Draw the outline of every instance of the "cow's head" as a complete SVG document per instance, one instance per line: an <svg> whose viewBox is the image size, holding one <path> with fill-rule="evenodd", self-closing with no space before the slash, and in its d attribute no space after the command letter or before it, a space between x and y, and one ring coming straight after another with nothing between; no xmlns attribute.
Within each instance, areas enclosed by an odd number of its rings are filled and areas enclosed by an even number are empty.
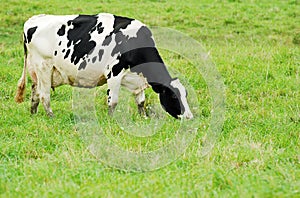
<svg viewBox="0 0 300 198"><path fill-rule="evenodd" d="M160 100L161 104L165 111L166 111L171 115L176 118L180 118L191 119L193 118L193 115L190 110L187 100L187 92L184 86L180 83L179 79L175 78L176 79L172 79L172 80L168 86L164 86L163 90L160 93Z"/></svg>

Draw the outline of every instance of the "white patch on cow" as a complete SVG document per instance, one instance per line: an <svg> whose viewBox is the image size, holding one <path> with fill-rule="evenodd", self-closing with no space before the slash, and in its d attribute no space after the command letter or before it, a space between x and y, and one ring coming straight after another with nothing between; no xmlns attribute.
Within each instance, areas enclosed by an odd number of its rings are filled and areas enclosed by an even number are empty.
<svg viewBox="0 0 300 198"><path fill-rule="evenodd" d="M182 116L183 118L192 119L193 117L193 115L190 110L187 100L186 95L187 97L187 93L185 88L181 83L179 80L180 79L176 79L172 81L171 81L170 85L173 87L178 89L180 94L180 99L185 110Z"/></svg>
<svg viewBox="0 0 300 198"><path fill-rule="evenodd" d="M135 20L134 20L125 28L127 29L120 29L120 30L124 35L129 37L130 38L137 38L137 33L139 29L143 26L145 25L139 21Z"/></svg>
<svg viewBox="0 0 300 198"><path fill-rule="evenodd" d="M73 44L75 45L81 42L81 39L80 39L75 43Z"/></svg>
<svg viewBox="0 0 300 198"><path fill-rule="evenodd" d="M97 31L94 31L91 35L91 40L93 40L102 44L105 39L105 37L111 33L114 29L113 27L114 21L114 15L106 13L97 14L98 18L97 24L102 23L103 31L100 35Z"/></svg>

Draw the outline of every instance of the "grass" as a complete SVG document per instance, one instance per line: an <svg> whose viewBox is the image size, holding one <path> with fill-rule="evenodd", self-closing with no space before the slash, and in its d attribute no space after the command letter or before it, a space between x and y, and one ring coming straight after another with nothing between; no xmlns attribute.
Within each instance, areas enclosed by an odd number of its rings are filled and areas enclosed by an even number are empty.
<svg viewBox="0 0 300 198"><path fill-rule="evenodd" d="M194 0L180 1L150 0L146 1L132 0L125 2L113 0L107 1L49 1L9 0L1 3L0 23L0 197L300 197L300 126L300 81L299 77L300 63L299 37L300 33L299 0L280 1L238 1L233 0L223 1ZM38 115L31 116L29 112L30 102L30 81L27 85L26 101L18 106L13 100L17 82L21 74L23 65L22 32L22 25L30 16L41 13L58 14L94 14L100 12L107 12L136 18L152 26L168 27L179 30L200 42L210 54L226 85L226 118L222 131L211 153L204 158L199 154L210 120L211 102L209 93L204 80L195 70L187 60L173 53L161 50L165 62L173 68L188 76L201 106L198 114L200 118L198 133L191 145L178 160L165 167L155 171L138 173L115 169L100 162L92 155L76 130L72 105L72 88L66 86L58 88L52 94L52 106L56 117L50 120L40 106ZM163 130L153 140L147 139L135 138L123 132L115 125L110 123L106 115L105 89L100 87L97 91L97 116L113 141L127 149L156 148L160 146L161 141L167 142L175 135ZM171 128L177 123L171 118L166 124L165 128ZM149 90L150 103L154 103L156 99ZM136 115L131 119L139 119ZM144 120L136 120L142 124Z"/></svg>

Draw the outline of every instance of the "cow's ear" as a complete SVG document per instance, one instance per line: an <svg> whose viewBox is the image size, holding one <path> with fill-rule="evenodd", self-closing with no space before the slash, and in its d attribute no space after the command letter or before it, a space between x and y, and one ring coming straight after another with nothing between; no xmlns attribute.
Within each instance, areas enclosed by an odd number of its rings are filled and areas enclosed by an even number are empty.
<svg viewBox="0 0 300 198"><path fill-rule="evenodd" d="M170 88L166 87L164 87L164 89L159 95L160 101L162 108L172 116L175 118L178 118L178 115L181 115L181 108L179 100L175 93Z"/></svg>

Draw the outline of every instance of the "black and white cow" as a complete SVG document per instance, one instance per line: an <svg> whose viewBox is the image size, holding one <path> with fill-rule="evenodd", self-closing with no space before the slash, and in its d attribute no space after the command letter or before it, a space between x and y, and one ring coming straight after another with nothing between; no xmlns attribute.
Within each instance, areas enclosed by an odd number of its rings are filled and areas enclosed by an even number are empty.
<svg viewBox="0 0 300 198"><path fill-rule="evenodd" d="M49 116L54 116L50 104L50 89L65 84L82 87L91 87L100 86L106 83L108 84L108 100L109 112L112 113L118 101L119 86L123 85L135 94L140 113L144 113L144 102L145 100L144 89L150 85L155 92L159 94L160 101L163 108L171 115L176 118L184 118L191 119L193 116L190 110L187 100L187 91L177 78L171 78L155 46L154 40L150 31L144 24L137 20L105 13L95 15L68 15L64 16L44 15L34 16L24 23L24 47L25 53L23 74L19 81L16 99L17 103L23 102L27 66L33 82L32 87L32 95L31 114L36 113L40 101L42 102L46 111Z"/></svg>

